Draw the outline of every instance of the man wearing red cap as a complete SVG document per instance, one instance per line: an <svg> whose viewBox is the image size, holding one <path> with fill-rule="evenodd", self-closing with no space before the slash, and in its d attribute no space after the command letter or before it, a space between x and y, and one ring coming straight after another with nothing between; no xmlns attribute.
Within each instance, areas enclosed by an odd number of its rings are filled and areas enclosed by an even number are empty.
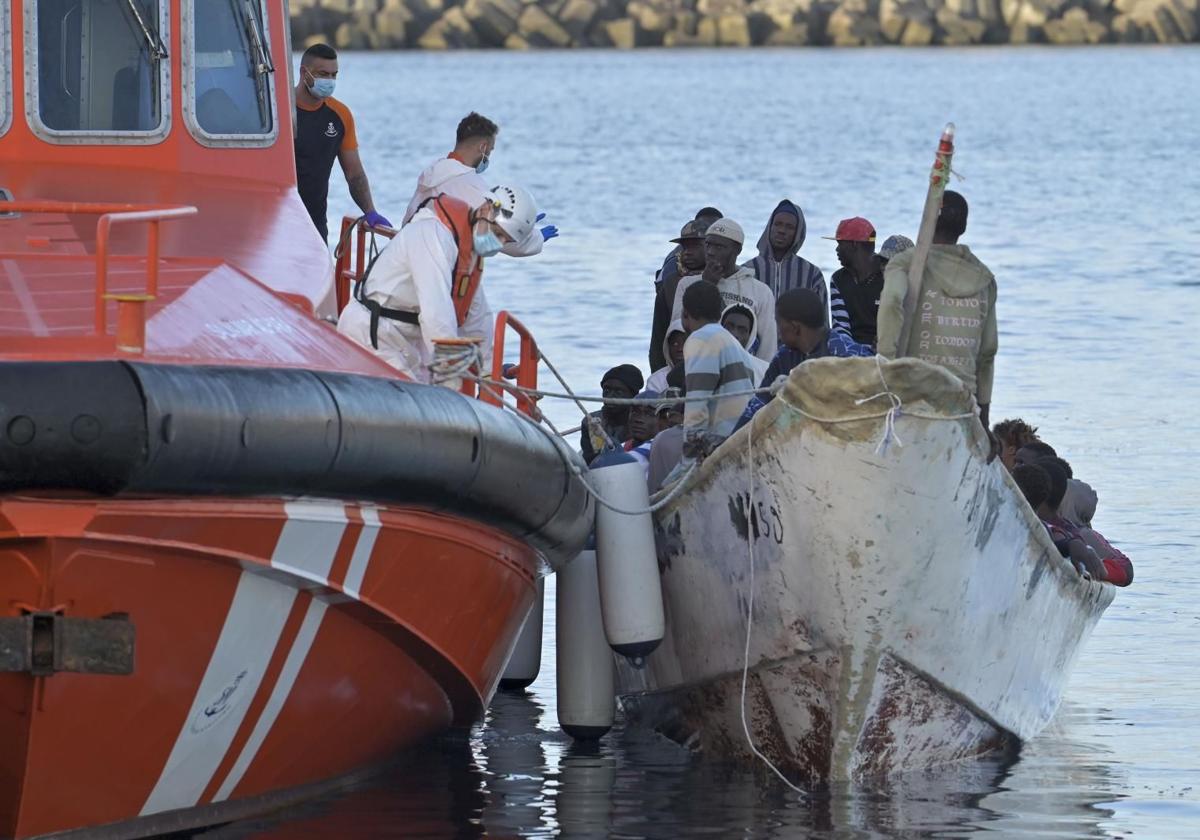
<svg viewBox="0 0 1200 840"><path fill-rule="evenodd" d="M909 285L909 273L916 248L905 251L888 261L878 315L878 353L886 357L913 356L945 367L958 376L976 397L983 426L987 430L995 359L998 345L995 307L997 294L996 281L989 269L957 240L966 230L968 207L965 198L955 191L947 190L944 194L927 258L906 347L899 346L906 315L905 302Z"/></svg>
<svg viewBox="0 0 1200 840"><path fill-rule="evenodd" d="M834 237L822 237L837 241L836 253L842 268L833 274L830 281L830 294L833 328L851 336L855 342L874 347L876 342L876 325L879 300L884 284L883 263L875 252L876 230L866 218L854 217L840 221Z"/></svg>

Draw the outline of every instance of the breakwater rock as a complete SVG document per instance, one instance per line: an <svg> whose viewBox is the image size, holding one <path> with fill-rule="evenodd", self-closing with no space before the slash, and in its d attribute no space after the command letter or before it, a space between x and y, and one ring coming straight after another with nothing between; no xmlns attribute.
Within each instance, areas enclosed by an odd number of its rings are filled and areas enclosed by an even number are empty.
<svg viewBox="0 0 1200 840"><path fill-rule="evenodd" d="M864 46L891 44L916 46L1021 43L1080 44L1117 43L1179 43L1200 41L1200 0L291 0L292 39L300 47L320 40L345 49L399 49L633 47Z"/></svg>

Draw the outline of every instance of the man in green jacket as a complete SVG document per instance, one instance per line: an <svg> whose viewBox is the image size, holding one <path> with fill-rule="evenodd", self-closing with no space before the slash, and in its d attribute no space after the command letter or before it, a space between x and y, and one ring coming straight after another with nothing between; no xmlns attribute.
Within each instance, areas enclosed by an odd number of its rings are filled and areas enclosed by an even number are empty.
<svg viewBox="0 0 1200 840"><path fill-rule="evenodd" d="M993 380L994 360L998 345L995 307L997 292L995 279L990 270L964 245L958 244L959 237L965 232L968 212L967 202L958 192L946 190L922 277L921 286L906 347L899 346L904 320L909 271L916 249L904 251L890 260L886 268L878 315L878 353L888 358L910 356L944 366L959 377L973 393L980 409L980 419L987 429Z"/></svg>

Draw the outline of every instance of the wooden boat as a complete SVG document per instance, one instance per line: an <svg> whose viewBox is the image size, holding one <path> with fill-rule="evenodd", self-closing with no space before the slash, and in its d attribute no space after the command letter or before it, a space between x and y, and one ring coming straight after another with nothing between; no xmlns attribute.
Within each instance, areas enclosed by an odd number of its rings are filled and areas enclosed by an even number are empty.
<svg viewBox="0 0 1200 840"><path fill-rule="evenodd" d="M796 367L780 394L702 464L676 498L656 513L656 532L666 617L666 636L640 669L618 661L618 693L629 717L717 757L753 760L750 744L793 781L804 784L869 779L969 758L1034 735L1052 718L1082 645L1113 597L1114 587L1085 579L1061 556L1000 462L987 463L989 444L969 393L948 371L918 360L820 359ZM752 603L753 618L747 651L747 610Z"/></svg>
<svg viewBox="0 0 1200 840"><path fill-rule="evenodd" d="M562 453L518 416L460 393L398 380L393 369L339 336L327 319L336 313L333 262L295 193L286 3L278 0L207 4L194 0L25 0L0 7L0 189L0 453L0 837L26 837L106 825L105 836L137 836L230 819L272 806L378 762L446 726L475 720L490 698L536 592L537 577L580 548L590 527L591 503ZM522 332L522 378L534 378L532 337L503 314L496 332Z"/></svg>

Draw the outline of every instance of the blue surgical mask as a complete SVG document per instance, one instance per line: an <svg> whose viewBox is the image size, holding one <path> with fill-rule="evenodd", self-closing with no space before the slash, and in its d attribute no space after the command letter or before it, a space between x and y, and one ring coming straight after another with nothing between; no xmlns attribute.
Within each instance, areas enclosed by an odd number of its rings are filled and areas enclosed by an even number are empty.
<svg viewBox="0 0 1200 840"><path fill-rule="evenodd" d="M312 84L308 86L309 92L315 97L319 99L323 99L333 95L336 85L336 80L332 78L319 78L313 77Z"/></svg>
<svg viewBox="0 0 1200 840"><path fill-rule="evenodd" d="M473 233L473 242L475 253L481 257L490 257L500 252L504 245L490 228L483 233Z"/></svg>
<svg viewBox="0 0 1200 840"><path fill-rule="evenodd" d="M485 172L489 166L490 160L489 156L486 155L481 158L480 162L476 165L475 170L477 174L481 174Z"/></svg>

